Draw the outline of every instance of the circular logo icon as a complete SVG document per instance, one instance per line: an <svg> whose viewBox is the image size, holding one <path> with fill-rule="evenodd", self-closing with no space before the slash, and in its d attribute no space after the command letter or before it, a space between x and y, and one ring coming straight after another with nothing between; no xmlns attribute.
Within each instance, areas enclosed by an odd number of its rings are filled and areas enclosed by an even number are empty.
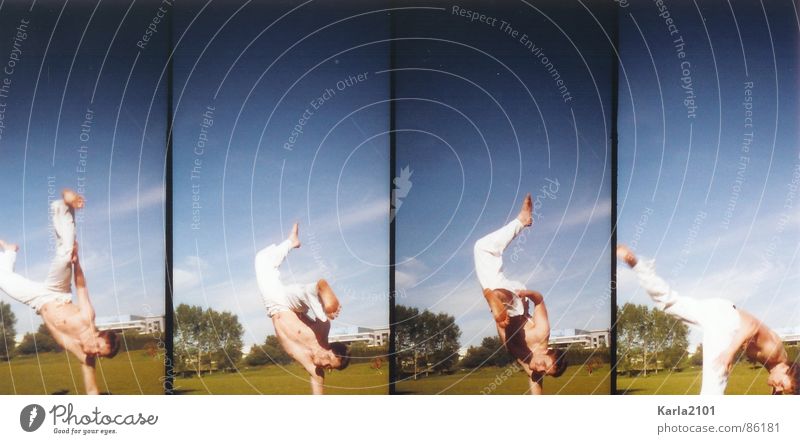
<svg viewBox="0 0 800 444"><path fill-rule="evenodd" d="M45 411L43 407L37 404L32 404L23 408L20 414L20 425L23 430L27 432L33 432L40 428L44 421L45 417Z"/></svg>

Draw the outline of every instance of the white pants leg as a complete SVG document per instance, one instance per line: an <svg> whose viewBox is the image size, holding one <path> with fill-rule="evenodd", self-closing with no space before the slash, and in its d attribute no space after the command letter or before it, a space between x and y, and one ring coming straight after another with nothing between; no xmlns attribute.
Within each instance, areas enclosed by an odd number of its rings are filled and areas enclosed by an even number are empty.
<svg viewBox="0 0 800 444"><path fill-rule="evenodd" d="M42 283L32 281L16 273L14 269L17 253L13 251L4 251L0 253L0 289L13 299L18 301L31 307L38 312L42 305L50 300L48 297L50 293Z"/></svg>
<svg viewBox="0 0 800 444"><path fill-rule="evenodd" d="M255 264L257 281L268 312L270 317L281 311L294 311L300 313L306 313L310 311L314 318L323 321L327 319L326 315L318 294L316 283L308 284L294 284L286 285L281 281L279 268L292 248L290 240L286 240L279 244L273 244L263 249L256 255Z"/></svg>
<svg viewBox="0 0 800 444"><path fill-rule="evenodd" d="M51 262L48 274L45 280L45 286L53 292L66 293L71 293L72 265L71 261L76 237L76 233L73 210L66 205L62 199L54 201L51 205L51 212L53 228L55 232L56 240L56 250Z"/></svg>
<svg viewBox="0 0 800 444"><path fill-rule="evenodd" d="M524 288L523 284L508 279L503 272L503 253L513 240L522 230L524 226L517 218L502 227L480 239L474 244L474 256L476 275L483 289L505 289L515 293L514 299L506 305L510 316L524 315L524 307L521 299L516 295L516 291Z"/></svg>
<svg viewBox="0 0 800 444"><path fill-rule="evenodd" d="M703 332L703 370L701 395L724 395L728 377L727 370L716 365L715 361L731 343L740 323L740 317L733 304L729 301L717 298L699 299L681 296L676 292L660 277L656 274L654 260L640 260L634 269L640 284L654 301L657 307L666 313L687 323L700 328Z"/></svg>

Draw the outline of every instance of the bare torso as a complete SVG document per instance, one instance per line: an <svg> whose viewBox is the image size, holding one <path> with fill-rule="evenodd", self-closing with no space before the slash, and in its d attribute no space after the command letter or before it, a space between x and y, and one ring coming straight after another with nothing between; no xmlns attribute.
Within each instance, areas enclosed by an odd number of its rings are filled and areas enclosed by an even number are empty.
<svg viewBox="0 0 800 444"><path fill-rule="evenodd" d="M530 354L542 354L547 352L549 343L550 331L550 327L549 322L544 304L537 304L534 308L533 315L524 315L511 317L508 327L504 330L507 338L506 345L509 351L516 358L525 361ZM528 301L525 301L527 313Z"/></svg>
<svg viewBox="0 0 800 444"><path fill-rule="evenodd" d="M87 355L84 350L84 344L91 342L95 335L95 330L94 325L82 316L78 307L71 303L49 302L42 307L40 314L45 324L51 333L55 341L65 349L73 353L81 362L85 362Z"/></svg>

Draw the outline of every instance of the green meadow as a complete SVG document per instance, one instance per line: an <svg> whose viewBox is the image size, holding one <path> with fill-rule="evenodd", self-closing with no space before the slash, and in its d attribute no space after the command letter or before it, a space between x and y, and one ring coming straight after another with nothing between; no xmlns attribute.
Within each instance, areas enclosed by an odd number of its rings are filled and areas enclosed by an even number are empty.
<svg viewBox="0 0 800 444"><path fill-rule="evenodd" d="M6 362L0 361L0 394L85 394L80 365L74 357L64 352L49 352L36 355L18 356ZM114 359L99 359L96 368L97 380L101 393L112 394L163 394L164 359L162 354L151 355L142 350L127 352L120 351Z"/></svg>

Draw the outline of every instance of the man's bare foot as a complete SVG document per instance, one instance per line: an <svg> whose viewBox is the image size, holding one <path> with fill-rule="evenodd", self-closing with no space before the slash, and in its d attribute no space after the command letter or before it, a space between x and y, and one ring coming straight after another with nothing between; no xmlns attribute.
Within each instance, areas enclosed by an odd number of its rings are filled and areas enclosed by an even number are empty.
<svg viewBox="0 0 800 444"><path fill-rule="evenodd" d="M503 290L498 290L484 289L484 294L495 321L500 328L506 328L509 324L510 321L505 303L510 301L514 297L510 293L506 294Z"/></svg>
<svg viewBox="0 0 800 444"><path fill-rule="evenodd" d="M638 261L635 255L627 246L623 244L619 244L616 250L616 254L618 259L626 263L631 268L635 267Z"/></svg>
<svg viewBox="0 0 800 444"><path fill-rule="evenodd" d="M317 284L317 290L325 312L329 320L334 320L341 313L341 305L332 289L325 279L320 279Z"/></svg>
<svg viewBox="0 0 800 444"><path fill-rule="evenodd" d="M66 205L74 210L78 210L83 208L85 204L85 200L82 196L70 189L65 189L62 193L62 197Z"/></svg>
<svg viewBox="0 0 800 444"><path fill-rule="evenodd" d="M532 194L528 193L523 201L522 207L519 214L517 218L523 225L527 227L532 225L533 221L532 214L533 207L531 195Z"/></svg>
<svg viewBox="0 0 800 444"><path fill-rule="evenodd" d="M299 239L299 224L295 223L292 228L292 230L290 234L288 239L290 240L292 248L298 248L302 245Z"/></svg>
<svg viewBox="0 0 800 444"><path fill-rule="evenodd" d="M12 243L8 243L2 240L0 240L0 248L1 248L5 251L13 251L15 252L19 251L19 246L16 244Z"/></svg>

